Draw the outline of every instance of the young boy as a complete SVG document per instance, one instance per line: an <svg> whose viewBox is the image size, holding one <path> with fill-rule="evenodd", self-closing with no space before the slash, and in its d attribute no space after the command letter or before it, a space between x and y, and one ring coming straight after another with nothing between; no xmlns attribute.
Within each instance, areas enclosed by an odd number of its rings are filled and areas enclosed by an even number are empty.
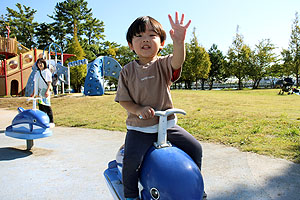
<svg viewBox="0 0 300 200"><path fill-rule="evenodd" d="M124 195L126 199L139 199L138 183L139 169L144 156L153 143L157 140L158 117L154 116L155 110L166 110L173 107L170 91L170 85L180 77L181 70L185 57L185 39L186 31L192 21L183 26L184 17L183 13L180 22L176 11L175 22L170 15L168 16L172 27L170 31L170 35L173 41L173 54L161 57L157 55L164 45L166 37L166 34L161 24L151 17L147 16L137 18L131 25L128 30L126 38L129 46L138 56L138 60L132 61L125 66L120 73L117 92L115 101L127 110L128 116L126 121L127 129L127 133L125 141L125 148L122 171L124 190ZM168 140L191 156L201 170L202 152L202 148L199 142L195 138L182 128L176 125L177 118L174 114L168 117Z"/></svg>

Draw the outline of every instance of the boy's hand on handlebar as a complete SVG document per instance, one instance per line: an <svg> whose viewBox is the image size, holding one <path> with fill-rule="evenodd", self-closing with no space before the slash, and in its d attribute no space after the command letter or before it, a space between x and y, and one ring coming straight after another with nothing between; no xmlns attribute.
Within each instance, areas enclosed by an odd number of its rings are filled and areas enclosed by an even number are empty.
<svg viewBox="0 0 300 200"><path fill-rule="evenodd" d="M137 116L142 117L142 119L149 119L154 117L155 116L155 112L154 109L149 106L147 106L142 108L137 112Z"/></svg>

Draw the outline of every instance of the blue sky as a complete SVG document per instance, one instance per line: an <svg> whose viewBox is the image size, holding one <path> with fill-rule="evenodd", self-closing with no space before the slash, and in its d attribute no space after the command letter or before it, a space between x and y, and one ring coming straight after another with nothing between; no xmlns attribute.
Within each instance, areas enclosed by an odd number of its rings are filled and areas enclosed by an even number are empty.
<svg viewBox="0 0 300 200"><path fill-rule="evenodd" d="M153 0L149 1L133 0L87 0L89 8L92 8L93 16L104 22L105 30L106 40L123 45L127 45L125 37L128 26L139 16L149 15L158 20L164 27L167 33L170 29L170 26L167 15L170 13L174 16L175 11L185 14L186 21L191 18L192 22L187 33L186 42L190 41L193 29L196 28L196 35L200 44L208 50L214 42L225 55L232 42L236 32L237 25L239 25L239 33L243 35L245 43L253 49L257 43L263 39L270 39L275 46L278 47L277 52L280 52L282 48L287 48L290 39L292 22L295 18L295 12L300 12L300 0L187 0L183 1L175 0ZM46 14L53 15L55 4L61 1L53 0L2 0L0 10L0 15L7 13L6 6L16 10L15 4L18 3L28 6L36 10L35 21L40 22L51 22L51 19ZM172 42L168 34L166 43Z"/></svg>

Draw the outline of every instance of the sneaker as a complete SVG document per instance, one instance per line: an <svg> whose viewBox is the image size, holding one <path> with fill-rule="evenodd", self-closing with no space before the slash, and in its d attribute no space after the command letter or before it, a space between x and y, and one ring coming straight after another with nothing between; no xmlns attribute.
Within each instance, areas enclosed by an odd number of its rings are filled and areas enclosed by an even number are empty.
<svg viewBox="0 0 300 200"><path fill-rule="evenodd" d="M50 123L50 128L54 128L55 126L55 124L54 123Z"/></svg>
<svg viewBox="0 0 300 200"><path fill-rule="evenodd" d="M203 196L203 200L207 200L207 195L205 191L204 190Z"/></svg>

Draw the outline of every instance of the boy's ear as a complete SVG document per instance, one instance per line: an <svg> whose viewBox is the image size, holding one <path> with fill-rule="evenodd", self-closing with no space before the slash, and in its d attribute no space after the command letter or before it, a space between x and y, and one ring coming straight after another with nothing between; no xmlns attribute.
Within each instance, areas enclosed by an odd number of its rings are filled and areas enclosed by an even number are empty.
<svg viewBox="0 0 300 200"><path fill-rule="evenodd" d="M161 45L160 49L163 49L163 47L165 43L165 41L164 41L160 43L162 44Z"/></svg>
<svg viewBox="0 0 300 200"><path fill-rule="evenodd" d="M130 49L134 51L133 45L132 44L128 42L128 45Z"/></svg>

